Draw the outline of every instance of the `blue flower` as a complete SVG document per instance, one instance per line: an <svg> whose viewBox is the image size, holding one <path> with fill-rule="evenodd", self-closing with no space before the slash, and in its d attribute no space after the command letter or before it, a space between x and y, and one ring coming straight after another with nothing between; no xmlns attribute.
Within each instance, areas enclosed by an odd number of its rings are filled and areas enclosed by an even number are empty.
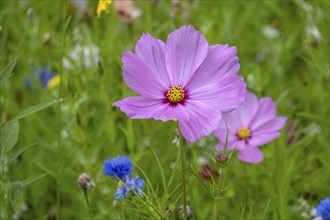
<svg viewBox="0 0 330 220"><path fill-rule="evenodd" d="M317 214L323 218L323 220L330 220L330 197L327 197L327 198L323 200L316 206Z"/></svg>
<svg viewBox="0 0 330 220"><path fill-rule="evenodd" d="M123 179L124 182L120 182L119 186L120 185L115 194L115 201L120 199L121 198L126 198L130 196L134 196L135 194L136 193L143 196L142 188L144 187L145 181L138 176L134 177L130 176L125 176Z"/></svg>
<svg viewBox="0 0 330 220"><path fill-rule="evenodd" d="M113 177L117 177L121 179L123 179L123 177L130 175L133 171L133 164L130 158L129 158L125 156L117 156L117 158L112 159L112 158L105 161L104 166L104 171L105 175L108 175Z"/></svg>
<svg viewBox="0 0 330 220"><path fill-rule="evenodd" d="M48 86L48 82L55 77L55 74L50 72L49 73L47 69L42 69L39 76L39 80L43 88L46 89Z"/></svg>
<svg viewBox="0 0 330 220"><path fill-rule="evenodd" d="M30 78L26 76L24 79L24 85L27 89L31 89L32 87L32 83Z"/></svg>

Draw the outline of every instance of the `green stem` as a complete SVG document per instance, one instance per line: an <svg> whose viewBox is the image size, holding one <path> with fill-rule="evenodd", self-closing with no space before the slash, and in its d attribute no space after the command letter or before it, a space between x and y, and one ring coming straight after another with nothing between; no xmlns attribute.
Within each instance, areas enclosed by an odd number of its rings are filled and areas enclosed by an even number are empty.
<svg viewBox="0 0 330 220"><path fill-rule="evenodd" d="M183 142L183 138L182 135L178 129L179 135L180 154L181 156L181 164L182 182L182 190L183 202L183 206L184 220L188 219L187 218L186 201L186 186L185 169L185 147Z"/></svg>
<svg viewBox="0 0 330 220"><path fill-rule="evenodd" d="M220 200L221 191L222 187L222 179L224 178L222 178L224 174L224 170L221 166L220 170L220 174L217 187L216 195L213 207L213 219L216 220L218 219L218 204Z"/></svg>
<svg viewBox="0 0 330 220"><path fill-rule="evenodd" d="M89 210L90 216L91 214L91 219L94 220L94 218L93 211L88 199L88 193L86 189L82 190L84 191L84 197Z"/></svg>
<svg viewBox="0 0 330 220"><path fill-rule="evenodd" d="M151 9L151 5L150 1L144 1L144 6L145 14L144 12L145 18L145 31L151 33L152 31L152 18Z"/></svg>
<svg viewBox="0 0 330 220"><path fill-rule="evenodd" d="M59 161L60 166L61 166L57 174L56 179L56 219L60 219L61 218L60 214L60 210L61 190L60 192L62 174L63 172L62 161ZM61 123L61 116L62 118L61 111L61 101L58 105L57 112L58 116L57 120L58 120L59 129L60 129L58 133L57 140L58 144L57 145L57 155L62 155L62 147L61 128L62 128ZM64 57L65 39L65 28L62 29L61 38L61 53L62 57ZM66 0L64 0L62 5L63 15L62 13L63 18L63 22L65 25L66 9ZM59 85L58 95L58 99L62 99L62 94L63 86L61 82ZM61 65L61 69L60 69L59 74L61 81L63 78L62 74L63 72L63 65ZM60 158L62 157L57 157Z"/></svg>

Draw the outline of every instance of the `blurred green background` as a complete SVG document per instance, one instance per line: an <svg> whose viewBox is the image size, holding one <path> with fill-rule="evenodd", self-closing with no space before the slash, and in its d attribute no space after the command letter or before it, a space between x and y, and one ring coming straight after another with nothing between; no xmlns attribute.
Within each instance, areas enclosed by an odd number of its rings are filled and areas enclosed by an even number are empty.
<svg viewBox="0 0 330 220"><path fill-rule="evenodd" d="M282 136L266 146L261 148L266 156L261 164L246 164L235 158L226 170L225 188L218 206L220 219L308 219L307 208L300 205L303 200L312 207L330 194L329 97L329 1L197 1L171 1L159 0L134 2L135 6L122 7L115 1L110 7L110 13L96 16L97 1L8 1L0 0L1 71L17 57L12 76L1 84L1 208L1 219L124 219L154 219L157 211L164 218L177 219L179 214L177 208L181 203L180 173L176 165L179 150L172 142L176 134L176 123L151 120L130 120L119 109L111 107L113 102L135 94L126 86L121 73L121 56L125 50L133 51L136 43L143 33L148 32L156 38L166 40L167 35L182 25L192 25L204 35L210 44L227 44L237 47L241 68L239 74L244 77L248 90L256 93L258 97L269 96L277 103L278 114L288 117L286 126L282 131ZM194 219L210 219L214 202L214 184L199 177L200 161L210 161L216 154L213 150L218 141L211 136L203 138L198 142L187 147L187 168L188 204L192 207ZM148 196L147 203L135 198L131 201L122 201L120 206L115 209L112 205L117 184L115 180L103 175L103 163L107 159L118 155L128 155L135 162L134 175L140 175L147 183L144 191ZM93 215L88 211L83 192L75 182L82 172L88 173L96 184L96 188L88 193ZM43 88L39 81L39 76L42 69L60 76L62 83L54 88ZM35 109L30 110L15 124L9 122L26 109L41 103L47 103L38 107L45 110L31 114ZM3 140L8 136L13 144L5 150ZM48 102L61 99L65 100L54 104ZM167 209L172 210L172 215L167 217Z"/></svg>

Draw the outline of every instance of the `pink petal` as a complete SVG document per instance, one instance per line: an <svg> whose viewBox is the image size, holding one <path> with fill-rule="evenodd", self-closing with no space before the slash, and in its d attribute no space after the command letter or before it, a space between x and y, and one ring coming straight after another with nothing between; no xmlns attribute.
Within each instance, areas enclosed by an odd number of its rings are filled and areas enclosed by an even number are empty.
<svg viewBox="0 0 330 220"><path fill-rule="evenodd" d="M277 132L278 131L284 127L286 121L286 117L277 117L271 120L266 123L265 123L258 127L253 131L254 135L256 135L257 136L261 134L273 132Z"/></svg>
<svg viewBox="0 0 330 220"><path fill-rule="evenodd" d="M125 112L128 117L138 119L153 118L157 120L167 121L172 119L176 119L180 121L186 122L189 120L189 116L183 106L179 104L177 105L173 105L165 103L161 100L152 99L139 96L140 97L129 97L117 102L113 103L113 106L119 107L121 111Z"/></svg>
<svg viewBox="0 0 330 220"><path fill-rule="evenodd" d="M156 80L163 82L169 89L172 85L171 84L170 76L168 74L166 66L164 53L163 51L163 47L165 47L165 43L160 40L154 39L151 35L147 33L148 34L143 34L139 41L137 43L135 49L136 55L143 61L146 66L148 66L151 71L156 78L159 78Z"/></svg>
<svg viewBox="0 0 330 220"><path fill-rule="evenodd" d="M246 128L250 128L250 125L255 122L253 120L258 111L259 104L258 99L255 94L248 92L246 95L244 104L240 110L240 114L241 120L242 125Z"/></svg>
<svg viewBox="0 0 330 220"><path fill-rule="evenodd" d="M260 163L264 158L263 152L260 149L247 146L242 150L240 151L238 155L238 159L239 159L246 162L251 163Z"/></svg>
<svg viewBox="0 0 330 220"><path fill-rule="evenodd" d="M227 128L225 123L227 122L224 118L224 115L221 121L219 128L212 133L222 142L224 142L226 141L227 133ZM236 129L232 129L233 125L232 127L230 123L228 127L228 123L227 123L228 129L228 142L234 141L238 140L237 134L237 130Z"/></svg>
<svg viewBox="0 0 330 220"><path fill-rule="evenodd" d="M238 110L233 110L235 111L225 114L223 114L223 121L227 124L228 128L228 130L236 136L238 132L239 129L243 127L240 121L240 120L236 114L233 114ZM224 124L223 128L226 129L225 125ZM221 129L221 126L220 127Z"/></svg>
<svg viewBox="0 0 330 220"><path fill-rule="evenodd" d="M229 143L229 140L227 146L227 150L229 150L229 151L237 149L238 150L242 148L240 147L242 143L240 142L242 141L236 140L234 141L230 141ZM220 151L224 149L225 142L220 142L220 143L216 145L216 148L215 146L216 151Z"/></svg>
<svg viewBox="0 0 330 220"><path fill-rule="evenodd" d="M193 143L202 137L211 134L215 130L219 128L219 126L221 119L221 112L214 108L201 102L197 101L187 100L184 106L190 117L188 122L183 122L179 121L179 127L181 132L183 136L189 143Z"/></svg>
<svg viewBox="0 0 330 220"><path fill-rule="evenodd" d="M258 110L254 117L251 120L250 129L254 131L255 130L260 126L272 120L276 117L276 107L274 102L268 97L267 97L259 100Z"/></svg>
<svg viewBox="0 0 330 220"><path fill-rule="evenodd" d="M207 82L214 82L218 80L225 75L230 74L238 75L237 74L240 68L240 66L238 62L237 51L236 47L228 47L228 45L213 45L208 48L208 53L202 64L198 68L193 75L187 85L192 90L201 86Z"/></svg>
<svg viewBox="0 0 330 220"><path fill-rule="evenodd" d="M166 64L169 75L173 77L172 82L173 85L182 86L184 87L190 78L193 73L199 66L202 63L208 52L208 43L202 34L194 29L194 27L190 26L182 26L181 28L171 33L168 37L166 43L166 49L165 56Z"/></svg>
<svg viewBox="0 0 330 220"><path fill-rule="evenodd" d="M280 133L278 132L269 132L271 133L267 133L256 135L253 133L252 132L252 136L248 141L249 145L252 147L258 147L268 143L280 136Z"/></svg>
<svg viewBox="0 0 330 220"><path fill-rule="evenodd" d="M168 91L168 88L165 83L166 82L161 81L159 77L149 69L147 65L136 55L130 52L125 52L122 59L123 63L123 74L125 81L130 88L137 93L146 97L153 98L164 99L164 91Z"/></svg>
<svg viewBox="0 0 330 220"><path fill-rule="evenodd" d="M225 113L233 110L243 104L245 98L246 88L245 90L246 85L244 82L243 78L233 74L227 74L216 82L211 84L207 84L190 91L190 88L188 87L189 91L189 95L190 99L200 101L220 110L221 112Z"/></svg>

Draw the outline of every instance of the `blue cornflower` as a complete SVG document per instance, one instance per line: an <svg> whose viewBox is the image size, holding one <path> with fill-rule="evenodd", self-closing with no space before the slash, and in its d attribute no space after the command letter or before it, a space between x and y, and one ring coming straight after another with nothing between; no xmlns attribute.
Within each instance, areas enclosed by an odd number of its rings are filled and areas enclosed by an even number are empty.
<svg viewBox="0 0 330 220"><path fill-rule="evenodd" d="M130 158L125 156L117 156L117 158L111 158L104 162L104 172L105 174L113 177L117 177L121 179L123 179L123 177L130 175L133 171L133 164Z"/></svg>
<svg viewBox="0 0 330 220"><path fill-rule="evenodd" d="M119 186L115 194L115 201L120 199L121 198L126 198L130 196L130 195L133 196L135 195L134 192L138 194L143 196L143 193L141 189L144 187L145 181L138 176L134 177L130 176L125 176L123 179L124 182L120 182L119 185Z"/></svg>
<svg viewBox="0 0 330 220"><path fill-rule="evenodd" d="M24 79L24 85L27 89L31 89L32 87L32 83L30 78L26 76Z"/></svg>
<svg viewBox="0 0 330 220"><path fill-rule="evenodd" d="M44 89L48 88L48 84L50 80L52 80L55 76L55 74L50 72L49 73L47 69L42 69L39 76L39 80L41 84Z"/></svg>
<svg viewBox="0 0 330 220"><path fill-rule="evenodd" d="M323 219L324 220L330 220L330 197L327 197L327 198L321 201L320 202L316 207L317 213L319 217L320 215Z"/></svg>

